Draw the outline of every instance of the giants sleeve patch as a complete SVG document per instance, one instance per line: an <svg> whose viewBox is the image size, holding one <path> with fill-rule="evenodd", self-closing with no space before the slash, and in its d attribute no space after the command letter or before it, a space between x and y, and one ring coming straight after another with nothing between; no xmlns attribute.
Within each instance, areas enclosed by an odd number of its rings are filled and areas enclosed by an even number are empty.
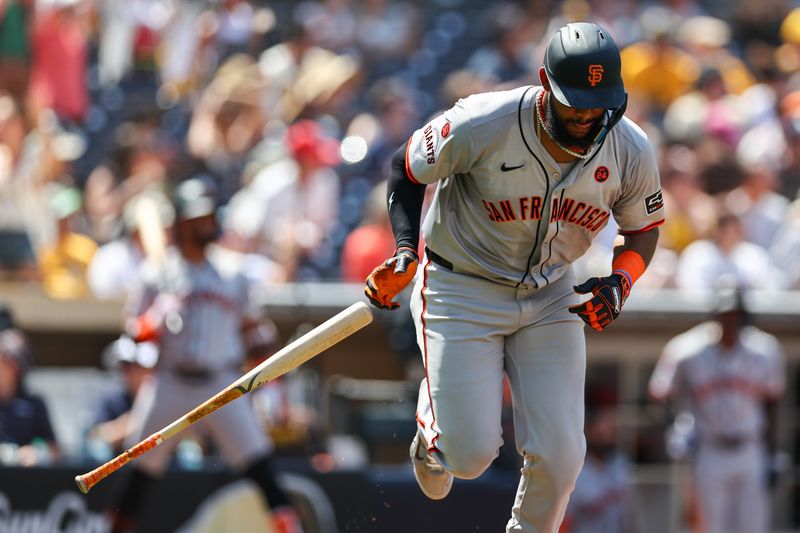
<svg viewBox="0 0 800 533"><path fill-rule="evenodd" d="M428 165L432 165L436 163L436 156L439 150L440 139L438 129L432 124L428 124L423 130L423 136L422 141L419 146L420 153L422 157Z"/></svg>
<svg viewBox="0 0 800 533"><path fill-rule="evenodd" d="M647 215L651 215L663 207L663 200L662 191L658 190L657 192L644 198L644 201Z"/></svg>

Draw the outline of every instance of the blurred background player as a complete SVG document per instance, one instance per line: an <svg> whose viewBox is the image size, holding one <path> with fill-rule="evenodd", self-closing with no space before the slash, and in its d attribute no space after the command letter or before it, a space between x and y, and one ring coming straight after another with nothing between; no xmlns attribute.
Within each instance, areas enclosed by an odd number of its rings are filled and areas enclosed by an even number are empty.
<svg viewBox="0 0 800 533"><path fill-rule="evenodd" d="M30 364L30 352L26 338L19 330L11 327L0 331L0 452L0 463L6 463L30 466L50 463L59 456L59 447L56 441L47 407L42 398L27 391L25 385L25 376Z"/></svg>
<svg viewBox="0 0 800 533"><path fill-rule="evenodd" d="M705 322L674 338L666 345L650 380L649 391L654 398L688 408L694 417L697 434L697 449L694 461L694 488L697 498L701 520L707 533L766 533L769 529L771 511L768 497L768 472L777 451L777 407L785 386L784 354L776 338L749 324L742 289L733 285L719 288L713 320Z"/></svg>
<svg viewBox="0 0 800 533"><path fill-rule="evenodd" d="M240 377L246 353L267 354L274 350L278 340L275 326L251 300L250 286L242 273L230 268L222 269L207 248L217 237L216 190L206 178L196 177L179 183L174 193L176 220L173 248L169 248L162 264L143 274L144 282L140 292L129 301L127 328L136 341L154 340L159 346L159 360L153 380L144 384L133 405L132 418L139 427L128 446L162 428L215 394ZM272 527L280 533L296 533L301 531L299 519L283 490L277 485L270 458L273 446L255 418L250 402L231 402L196 424L196 430L208 433L232 467L254 481L263 492L271 512ZM114 531L133 530L154 481L163 474L180 440L175 438L152 450L133 464L132 475L114 516Z"/></svg>

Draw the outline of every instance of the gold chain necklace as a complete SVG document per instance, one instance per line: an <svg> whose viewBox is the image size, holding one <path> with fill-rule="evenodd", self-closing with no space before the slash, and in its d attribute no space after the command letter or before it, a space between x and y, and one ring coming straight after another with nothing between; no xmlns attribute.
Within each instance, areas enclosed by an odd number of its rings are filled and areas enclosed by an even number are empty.
<svg viewBox="0 0 800 533"><path fill-rule="evenodd" d="M544 90L539 92L535 106L535 114L536 134L540 144L542 139L541 134L542 126L544 123L544 119L542 114ZM590 150L585 153L578 152L564 146L548 132L548 136L556 145L560 149L569 155L581 159L585 159L589 156Z"/></svg>

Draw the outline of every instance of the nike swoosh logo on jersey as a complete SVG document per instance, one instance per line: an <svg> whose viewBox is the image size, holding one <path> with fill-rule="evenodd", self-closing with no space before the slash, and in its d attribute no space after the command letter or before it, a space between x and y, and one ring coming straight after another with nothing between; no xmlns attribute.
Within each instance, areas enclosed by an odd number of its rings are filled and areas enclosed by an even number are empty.
<svg viewBox="0 0 800 533"><path fill-rule="evenodd" d="M506 172L514 170L521 168L526 164L524 163L513 166L508 166L504 161L501 166L501 171Z"/></svg>

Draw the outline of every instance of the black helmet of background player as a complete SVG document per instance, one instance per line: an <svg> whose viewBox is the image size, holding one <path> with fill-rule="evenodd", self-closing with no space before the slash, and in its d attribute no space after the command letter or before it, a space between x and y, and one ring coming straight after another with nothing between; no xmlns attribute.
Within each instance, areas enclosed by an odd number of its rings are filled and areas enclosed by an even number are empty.
<svg viewBox="0 0 800 533"><path fill-rule="evenodd" d="M744 314L748 312L745 302L745 289L738 283L733 283L722 280L715 285L714 308L713 307L714 314L719 315L731 313Z"/></svg>
<svg viewBox="0 0 800 533"><path fill-rule="evenodd" d="M553 96L562 104L571 108L586 109L605 109L609 111L606 117L604 126L596 136L595 142L599 142L602 138L623 116L627 103L627 98L621 73L621 58L616 44L608 33L596 24L584 22L569 23L560 29L553 35L546 48L543 67L548 79Z"/></svg>
<svg viewBox="0 0 800 533"><path fill-rule="evenodd" d="M176 228L176 234L179 244L185 243L187 239L198 245L205 245L215 240L218 232L218 226L216 218L217 200L216 186L208 176L197 176L183 181L176 186L173 195L173 199L175 206Z"/></svg>

